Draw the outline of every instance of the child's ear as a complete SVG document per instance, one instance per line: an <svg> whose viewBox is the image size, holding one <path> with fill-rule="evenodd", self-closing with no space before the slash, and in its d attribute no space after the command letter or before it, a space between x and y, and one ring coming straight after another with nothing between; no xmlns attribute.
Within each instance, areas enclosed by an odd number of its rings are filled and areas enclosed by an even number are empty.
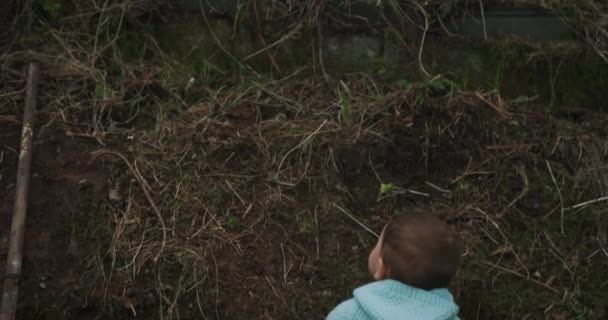
<svg viewBox="0 0 608 320"><path fill-rule="evenodd" d="M374 278L376 281L383 280L386 278L387 274L387 269L382 258L380 257L379 257L376 271L374 275Z"/></svg>

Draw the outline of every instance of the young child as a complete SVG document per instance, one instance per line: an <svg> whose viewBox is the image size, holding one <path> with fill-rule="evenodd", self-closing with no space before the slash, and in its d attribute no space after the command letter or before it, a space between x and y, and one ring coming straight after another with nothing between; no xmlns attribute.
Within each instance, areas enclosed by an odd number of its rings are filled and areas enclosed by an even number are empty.
<svg viewBox="0 0 608 320"><path fill-rule="evenodd" d="M456 272L460 255L457 237L451 227L431 215L399 215L384 227L375 248L371 251L368 261L369 272L376 281L358 288L354 292L354 297L340 304L329 315L326 320L457 320L459 309L447 287Z"/></svg>

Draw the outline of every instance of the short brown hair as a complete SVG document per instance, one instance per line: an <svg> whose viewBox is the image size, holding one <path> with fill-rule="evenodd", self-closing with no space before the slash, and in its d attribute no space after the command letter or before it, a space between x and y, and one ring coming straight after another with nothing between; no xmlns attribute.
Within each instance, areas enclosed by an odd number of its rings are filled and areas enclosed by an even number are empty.
<svg viewBox="0 0 608 320"><path fill-rule="evenodd" d="M459 243L455 232L451 227L434 216L417 214L415 215L400 215L396 217L386 226L381 251L381 256L388 270L388 277L417 288L428 290L447 287L452 278L455 274L458 266L460 255Z"/></svg>

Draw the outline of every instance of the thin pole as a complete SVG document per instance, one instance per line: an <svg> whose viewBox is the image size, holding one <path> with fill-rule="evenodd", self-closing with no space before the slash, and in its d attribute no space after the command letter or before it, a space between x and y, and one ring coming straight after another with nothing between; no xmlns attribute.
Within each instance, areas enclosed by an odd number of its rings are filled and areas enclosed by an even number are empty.
<svg viewBox="0 0 608 320"><path fill-rule="evenodd" d="M28 195L31 159L32 157L33 123L36 100L38 80L38 65L30 62L26 91L25 105L17 177L15 199L6 269L0 311L0 320L13 320L15 316L18 298L19 280L22 268L22 257Z"/></svg>

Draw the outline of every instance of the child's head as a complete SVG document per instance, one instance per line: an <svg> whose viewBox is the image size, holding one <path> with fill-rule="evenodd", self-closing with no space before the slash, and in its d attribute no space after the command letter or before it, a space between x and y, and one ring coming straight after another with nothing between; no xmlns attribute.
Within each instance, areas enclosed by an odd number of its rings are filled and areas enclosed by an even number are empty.
<svg viewBox="0 0 608 320"><path fill-rule="evenodd" d="M460 255L457 237L452 228L437 218L429 215L401 215L396 217L384 227L377 244L370 254L368 264L371 275L377 280L388 279L393 279L414 287L427 290L446 287L456 272Z"/></svg>

